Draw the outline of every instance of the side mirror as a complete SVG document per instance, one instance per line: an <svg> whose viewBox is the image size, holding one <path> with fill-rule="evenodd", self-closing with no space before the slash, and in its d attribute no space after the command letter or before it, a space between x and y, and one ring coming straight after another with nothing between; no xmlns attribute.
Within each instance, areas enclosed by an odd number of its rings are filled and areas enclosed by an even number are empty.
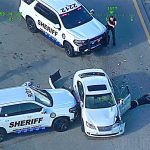
<svg viewBox="0 0 150 150"><path fill-rule="evenodd" d="M91 15L94 15L94 9L91 9L90 12Z"/></svg>
<svg viewBox="0 0 150 150"><path fill-rule="evenodd" d="M41 112L42 114L46 114L47 112L45 108L42 108Z"/></svg>
<svg viewBox="0 0 150 150"><path fill-rule="evenodd" d="M60 25L59 24L55 24L54 27L56 29L60 30Z"/></svg>

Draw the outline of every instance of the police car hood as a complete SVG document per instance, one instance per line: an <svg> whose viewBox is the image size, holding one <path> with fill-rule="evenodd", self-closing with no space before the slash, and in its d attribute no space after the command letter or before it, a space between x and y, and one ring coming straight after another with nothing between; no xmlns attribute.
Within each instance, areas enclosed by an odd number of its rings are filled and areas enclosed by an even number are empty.
<svg viewBox="0 0 150 150"><path fill-rule="evenodd" d="M117 109L116 104L115 106L107 108L93 109L86 109L86 113L87 121L90 122L96 126L109 126L114 124L115 122L115 118L117 114Z"/></svg>
<svg viewBox="0 0 150 150"><path fill-rule="evenodd" d="M70 29L68 29L68 32L76 38L74 39L81 40L85 40L93 38L102 34L106 31L106 27L104 25L94 18L92 20L84 24L74 28Z"/></svg>
<svg viewBox="0 0 150 150"><path fill-rule="evenodd" d="M53 99L53 107L58 107L56 108L61 107L74 107L76 105L76 101L72 94L68 91L64 89L48 89L47 92L49 92L51 95Z"/></svg>

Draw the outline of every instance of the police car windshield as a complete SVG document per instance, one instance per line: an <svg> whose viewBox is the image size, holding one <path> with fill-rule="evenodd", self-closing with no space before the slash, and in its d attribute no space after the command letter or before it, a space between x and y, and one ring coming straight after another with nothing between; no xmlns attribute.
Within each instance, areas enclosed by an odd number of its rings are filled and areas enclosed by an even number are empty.
<svg viewBox="0 0 150 150"><path fill-rule="evenodd" d="M78 7L78 8L66 13L60 15L60 17L65 27L65 28L69 29L77 27L92 20L93 18L85 9L83 6L82 6Z"/></svg>
<svg viewBox="0 0 150 150"><path fill-rule="evenodd" d="M105 108L111 107L115 105L115 101L111 93L107 93L107 94L91 95L86 95L85 102L85 107L90 109L94 109Z"/></svg>
<svg viewBox="0 0 150 150"><path fill-rule="evenodd" d="M51 95L45 90L43 90L37 89L39 90L34 90L35 97L35 101L36 101L40 103L49 107L51 107L53 102Z"/></svg>

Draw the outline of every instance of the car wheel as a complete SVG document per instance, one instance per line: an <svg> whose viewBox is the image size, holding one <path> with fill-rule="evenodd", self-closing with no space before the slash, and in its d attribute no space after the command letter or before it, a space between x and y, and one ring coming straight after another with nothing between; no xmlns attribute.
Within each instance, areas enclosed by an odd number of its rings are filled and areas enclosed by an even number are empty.
<svg viewBox="0 0 150 150"><path fill-rule="evenodd" d="M85 132L84 125L83 119L81 122L81 131L84 132Z"/></svg>
<svg viewBox="0 0 150 150"><path fill-rule="evenodd" d="M62 117L60 118L58 118L54 120L53 125L54 130L58 132L63 132L67 130L68 130L69 126L70 126L70 122L68 118Z"/></svg>
<svg viewBox="0 0 150 150"><path fill-rule="evenodd" d="M26 21L28 29L33 33L36 33L38 30L36 26L35 22L32 18L28 17L27 17Z"/></svg>
<svg viewBox="0 0 150 150"><path fill-rule="evenodd" d="M65 51L68 56L71 57L75 56L74 48L73 47L69 42L65 42L64 45Z"/></svg>
<svg viewBox="0 0 150 150"><path fill-rule="evenodd" d="M1 143L4 139L6 134L6 131L3 129L0 129L0 141Z"/></svg>

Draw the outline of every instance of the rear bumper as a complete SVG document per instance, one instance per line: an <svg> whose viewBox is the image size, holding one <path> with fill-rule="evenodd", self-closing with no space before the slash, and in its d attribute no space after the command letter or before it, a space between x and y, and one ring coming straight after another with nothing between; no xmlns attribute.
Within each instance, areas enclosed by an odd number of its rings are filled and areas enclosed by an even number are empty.
<svg viewBox="0 0 150 150"><path fill-rule="evenodd" d="M94 137L110 137L122 135L124 132L125 127L125 123L121 123L123 124L119 124L121 125L117 127L112 129L113 130L107 131L98 131L98 129L95 130L87 128L86 130L85 128L85 132L87 136Z"/></svg>

